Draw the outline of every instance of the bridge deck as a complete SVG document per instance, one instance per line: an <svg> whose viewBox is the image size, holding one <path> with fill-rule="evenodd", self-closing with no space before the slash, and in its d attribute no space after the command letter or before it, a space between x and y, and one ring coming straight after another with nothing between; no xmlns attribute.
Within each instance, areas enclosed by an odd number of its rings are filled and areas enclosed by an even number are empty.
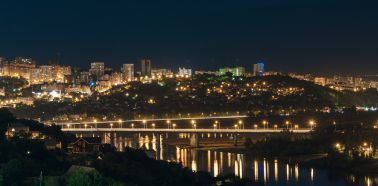
<svg viewBox="0 0 378 186"><path fill-rule="evenodd" d="M62 131L69 132L153 132L174 133L278 133L283 131L287 129L280 128L276 129L179 129L155 128L63 128ZM290 130L291 132L296 133L308 133L312 130L311 129L305 128L301 129L296 129Z"/></svg>
<svg viewBox="0 0 378 186"><path fill-rule="evenodd" d="M45 121L44 123L60 125L65 125L69 124L71 125L90 124L94 124L117 123L122 123L141 122L146 122L169 121L191 120L202 120L221 119L237 119L246 118L249 116L245 115L234 115L236 116L230 115L232 116L218 116L198 117L189 117L169 118L165 118L145 119L138 119L126 120L118 121L120 120L110 121L93 121L73 122L57 122L57 123L49 121Z"/></svg>

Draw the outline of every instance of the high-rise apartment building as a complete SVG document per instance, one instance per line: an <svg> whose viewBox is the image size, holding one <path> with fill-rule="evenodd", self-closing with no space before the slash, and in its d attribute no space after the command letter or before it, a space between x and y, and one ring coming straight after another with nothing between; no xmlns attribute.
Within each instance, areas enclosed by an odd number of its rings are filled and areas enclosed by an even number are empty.
<svg viewBox="0 0 378 186"><path fill-rule="evenodd" d="M141 65L141 76L149 76L150 78L151 74L151 60L147 59L143 59L140 61Z"/></svg>
<svg viewBox="0 0 378 186"><path fill-rule="evenodd" d="M30 73L32 69L36 68L36 62L30 58L16 57L15 60L8 64L5 64L3 67L3 75L9 76L22 77L28 80L30 79Z"/></svg>
<svg viewBox="0 0 378 186"><path fill-rule="evenodd" d="M89 71L91 75L95 76L98 81L104 74L105 72L105 67L104 62L92 62L91 65L91 67Z"/></svg>
<svg viewBox="0 0 378 186"><path fill-rule="evenodd" d="M133 81L134 79L134 64L123 64L123 80L126 81Z"/></svg>
<svg viewBox="0 0 378 186"><path fill-rule="evenodd" d="M263 76L264 74L264 64L262 60L259 61L259 62L253 65L253 76Z"/></svg>
<svg viewBox="0 0 378 186"><path fill-rule="evenodd" d="M178 74L179 76L188 77L192 76L192 69L181 68L180 66Z"/></svg>

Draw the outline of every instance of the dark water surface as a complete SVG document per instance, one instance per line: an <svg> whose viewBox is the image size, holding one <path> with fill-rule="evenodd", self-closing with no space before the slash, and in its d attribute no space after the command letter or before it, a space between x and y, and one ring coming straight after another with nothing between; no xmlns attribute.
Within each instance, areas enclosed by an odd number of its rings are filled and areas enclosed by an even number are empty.
<svg viewBox="0 0 378 186"><path fill-rule="evenodd" d="M191 168L194 171L207 171L213 176L234 174L242 178L247 178L261 182L268 186L304 185L335 186L351 185L368 186L378 185L378 177L366 176L342 175L332 174L325 170L320 170L315 168L303 167L297 164L289 164L275 160L268 160L261 157L258 158L243 154L216 150L201 150L190 148L181 147L178 145L169 145L165 144L165 137L158 138L153 134L140 134L130 136L118 137L116 141L117 147L121 150L126 147L139 148L143 148L149 156L162 160L174 162L180 162L183 166Z"/></svg>

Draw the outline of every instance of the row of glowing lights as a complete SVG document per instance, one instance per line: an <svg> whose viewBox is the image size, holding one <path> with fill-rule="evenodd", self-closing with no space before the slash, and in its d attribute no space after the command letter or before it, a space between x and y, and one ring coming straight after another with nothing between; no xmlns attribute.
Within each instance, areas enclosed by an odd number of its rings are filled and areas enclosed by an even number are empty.
<svg viewBox="0 0 378 186"><path fill-rule="evenodd" d="M363 142L361 146L367 150L368 151L372 151L371 143L365 142ZM342 144L338 142L338 143L335 144L335 148L340 151L343 149L343 145Z"/></svg>
<svg viewBox="0 0 378 186"><path fill-rule="evenodd" d="M13 104L20 103L20 100L14 99L15 100L11 99L9 100L2 101L1 100L0 105Z"/></svg>
<svg viewBox="0 0 378 186"><path fill-rule="evenodd" d="M234 124L234 128L237 129L244 128L244 123L242 120L238 120L237 124ZM170 126L171 127L174 129L176 128L177 124L172 122L171 120L166 120L166 122L169 130ZM213 128L216 129L220 129L220 122L216 120L215 122L214 120ZM309 122L308 123L312 130L316 123L314 120L309 120ZM197 124L196 120L191 120L190 122L193 128L195 129L197 128ZM264 125L264 128L269 128L269 122L265 120L263 121L262 122L263 127ZM285 124L288 129L290 124L292 129L292 126L290 121L289 121L285 121ZM142 122L145 128L147 128L147 122L146 120L142 120ZM121 128L122 128L122 126L123 120L119 119L118 122ZM253 128L257 129L259 125L255 124L254 123ZM152 128L155 128L157 124L153 123L151 125ZM298 129L299 127L299 125L295 124L294 127L294 129ZM131 127L134 128L136 124L132 123L131 123ZM87 124L84 124L85 129L86 128L90 125ZM112 123L110 123L110 126L111 128L115 125ZM69 124L65 125L69 128L71 127L71 124ZM274 128L277 129L278 127L277 123L276 125L275 123ZM97 119L93 120L94 123L97 124Z"/></svg>
<svg viewBox="0 0 378 186"><path fill-rule="evenodd" d="M166 78L188 78L192 77L189 75L175 74L177 75L170 74L168 75L153 75L150 77L148 76L140 77L140 80L147 80L151 78L153 80L157 79L161 79L165 77Z"/></svg>
<svg viewBox="0 0 378 186"><path fill-rule="evenodd" d="M181 118L182 117L188 116L188 117L192 116L195 117L196 115L196 114L185 113L181 114L183 113L178 113L177 116ZM212 112L214 113L212 113L206 114L202 112L200 116L203 117L204 116L206 117L208 115L210 117L214 116L212 115L217 115L217 114L219 115L223 113ZM229 115L233 113L227 112L224 113L228 116L224 116L225 117L229 116ZM234 113L236 113L236 115L240 116L240 112L238 111ZM75 119L75 120L79 120L82 121L83 119L81 116L79 119ZM139 114L137 117L140 118L143 116ZM153 119L155 115L153 114L151 116ZM96 120L97 123L97 119L94 119L93 122ZM125 122L127 121L122 121L121 119L121 122ZM168 114L164 114L167 116L168 116ZM233 117L237 117L235 116L230 116ZM106 116L105 118L102 119L105 120ZM199 116L199 115L196 116L200 117ZM106 122L108 121L103 121ZM68 120L67 118L66 120ZM174 120L173 118L172 120Z"/></svg>

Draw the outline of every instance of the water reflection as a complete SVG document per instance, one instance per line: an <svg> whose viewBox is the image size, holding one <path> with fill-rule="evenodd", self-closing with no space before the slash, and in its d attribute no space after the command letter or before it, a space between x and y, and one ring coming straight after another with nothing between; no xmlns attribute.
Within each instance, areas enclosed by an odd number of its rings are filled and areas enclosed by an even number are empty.
<svg viewBox="0 0 378 186"><path fill-rule="evenodd" d="M274 176L276 183L278 180L278 161L276 160L274 160Z"/></svg>
<svg viewBox="0 0 378 186"><path fill-rule="evenodd" d="M258 171L258 162L256 159L254 162L254 180L257 181L258 181L259 172Z"/></svg>
<svg viewBox="0 0 378 186"><path fill-rule="evenodd" d="M277 186L286 185L345 185L346 181L350 185L357 185L372 186L378 184L378 178L374 177L357 177L353 175L346 176L341 179L332 179L326 172L312 168L302 168L297 164L288 164L281 162L277 159L273 160L252 157L239 153L223 152L216 150L200 150L192 148L186 148L178 146L168 146L163 143L169 137L165 135L153 134L146 135L139 134L122 138L118 136L114 143L117 148L122 151L125 147L140 148L144 149L148 155L159 160L162 160L178 162L185 166L190 168L194 171L208 171L211 175L216 176L220 175L233 174L242 178L246 178L265 183L265 185ZM189 138L191 134L183 134L178 137Z"/></svg>

